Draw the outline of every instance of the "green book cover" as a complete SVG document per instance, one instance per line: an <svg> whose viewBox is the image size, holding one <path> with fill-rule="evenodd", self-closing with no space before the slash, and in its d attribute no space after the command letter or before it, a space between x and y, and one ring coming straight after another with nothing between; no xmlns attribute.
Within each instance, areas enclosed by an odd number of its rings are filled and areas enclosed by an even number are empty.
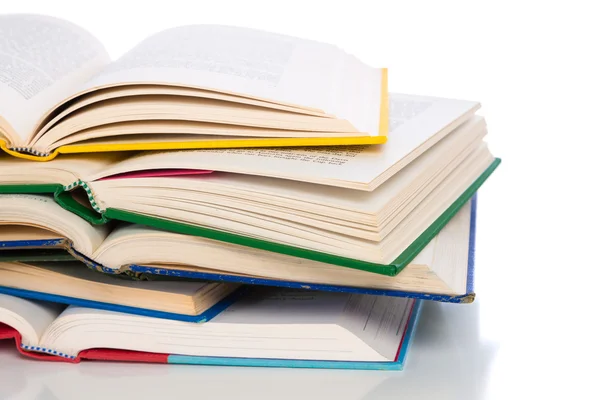
<svg viewBox="0 0 600 400"><path fill-rule="evenodd" d="M53 193L56 201L64 208L75 213L89 222L95 224L102 224L115 220L144 225L155 228L183 234L198 236L292 256L335 265L391 276L395 276L416 257L453 217L471 198L502 161L497 157L493 162L475 182L407 248L390 264L381 264L343 257L326 253L253 238L209 228L172 221L117 209L109 208L101 214L76 199L71 187L66 188L61 185L10 185L0 186L0 193ZM93 196L84 183L81 188L86 191L89 198L93 201Z"/></svg>
<svg viewBox="0 0 600 400"><path fill-rule="evenodd" d="M395 276L416 257L453 217L469 200L499 165L501 160L496 158L493 162L475 182L406 249L390 264L381 264L343 257L321 252L263 240L217 230L163 219L112 208L108 208L105 212L101 214L82 204L73 197L71 191L62 189L56 193L55 198L58 203L66 209L76 213L91 223L100 224L115 220L138 224L183 234L198 236L292 256L335 265L391 276ZM93 199L92 195L87 186L83 185L83 189L87 191L89 196Z"/></svg>
<svg viewBox="0 0 600 400"><path fill-rule="evenodd" d="M0 185L0 194L53 194L59 192L63 190L63 186L59 184L13 184L9 185Z"/></svg>

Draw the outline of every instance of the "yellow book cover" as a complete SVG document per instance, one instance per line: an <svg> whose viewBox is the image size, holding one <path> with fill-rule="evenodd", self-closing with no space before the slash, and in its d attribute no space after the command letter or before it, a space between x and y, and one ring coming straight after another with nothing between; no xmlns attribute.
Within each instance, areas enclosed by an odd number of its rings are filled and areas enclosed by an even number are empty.
<svg viewBox="0 0 600 400"><path fill-rule="evenodd" d="M253 29L211 25L195 25L173 28L148 37L117 60L112 61L101 43L88 32L70 22L47 16L21 14L0 16L0 32L18 30L14 37L20 46L0 45L0 51L19 65L10 81L0 83L0 149L15 157L43 161L53 160L58 154L128 151L218 148L362 145L386 143L388 131L388 97L387 70L370 67L333 45ZM47 44L44 57L34 56L42 50L30 48L43 39Z"/></svg>

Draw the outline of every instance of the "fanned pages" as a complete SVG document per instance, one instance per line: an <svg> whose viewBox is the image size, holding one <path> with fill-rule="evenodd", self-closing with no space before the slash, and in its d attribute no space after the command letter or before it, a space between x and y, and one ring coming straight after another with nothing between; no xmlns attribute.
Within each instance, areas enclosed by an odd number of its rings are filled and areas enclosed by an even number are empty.
<svg viewBox="0 0 600 400"><path fill-rule="evenodd" d="M395 271L384 272L386 268L378 269L383 273L395 274L419 252L409 249L420 237L423 247L460 207L465 204L498 163L481 140L486 131L482 119L473 119L457 129L372 192L367 192L264 177L214 173L195 176L109 179L81 184L90 198L91 206L105 220L112 218L249 246L296 256L304 256L317 261L333 262L323 254L377 264L363 267L375 272L378 266L396 264ZM77 203L67 203L68 196L62 195L56 198L66 207L76 212L82 208ZM438 226L425 239L421 237L431 226ZM351 265L341 259L332 263L347 266ZM273 242L287 247L273 246Z"/></svg>
<svg viewBox="0 0 600 400"><path fill-rule="evenodd" d="M486 133L485 120L475 115L439 137L440 132L465 118L471 108L465 103L450 101L431 102L432 110L439 104L455 109L443 117L426 119L436 121L433 129L415 130L420 139L412 143L429 142L425 149L412 145L403 147L401 140L389 144L399 150L395 158L388 150L374 153L359 151L355 154L360 163L339 166L338 180L330 179L325 186L289 173L286 178L267 176L278 169L285 172L286 162L274 161L260 171L239 172L239 167L232 168L232 172L203 169L212 165L199 163L199 169L190 169L194 161L170 163L176 159L165 153L117 160L108 167L91 163L87 172L72 173L80 177L75 182L55 190L55 200L66 209L95 224L118 220L237 244L315 261L395 276L409 263L472 196L500 163L490 153L482 139ZM3 179L10 186L0 186L0 191L11 192L22 190L18 185L27 181L27 176L39 171L35 179L53 181L60 178L33 167L38 163L24 161L19 168L0 164ZM387 159L350 184L343 177L357 165L368 165L368 159ZM201 159L202 151L177 153L182 158ZM254 156L249 150L243 162L249 166ZM138 164L139 159L151 166L156 158L155 170ZM444 113L438 108L437 113L424 115L436 116ZM372 191L355 189L373 187ZM329 150L321 149L325 158ZM417 116L414 121L425 122Z"/></svg>
<svg viewBox="0 0 600 400"><path fill-rule="evenodd" d="M142 282L123 279L94 271L79 262L54 262L38 263L0 262L0 293L5 292L26 297L36 297L64 303L84 305L111 310L176 319L199 321L207 319L204 314L235 291L239 285L211 282L178 282L174 281L158 282Z"/></svg>
<svg viewBox="0 0 600 400"><path fill-rule="evenodd" d="M0 145L10 154L30 159L49 160L62 153L230 147L372 144L385 142L388 132L387 71L370 67L333 45L250 29L212 25L197 25L174 28L152 35L114 62L110 62L102 45L88 33L73 24L55 18L32 15L8 15L0 17L0 101Z"/></svg>
<svg viewBox="0 0 600 400"><path fill-rule="evenodd" d="M93 348L116 349L197 357L232 357L244 359L299 360L338 362L376 363L381 365L397 362L415 309L415 301L411 299L266 288L255 288L206 323L198 324L139 316L81 307L69 307L63 310L51 305L0 295L0 322L12 327L22 334L21 348L26 352L40 352L74 360L85 356L85 351Z"/></svg>
<svg viewBox="0 0 600 400"><path fill-rule="evenodd" d="M16 194L29 192L34 193L52 193L58 189L81 179L90 174L98 173L109 168L125 158L127 153L115 153L88 154L84 155L66 155L55 160L51 163L42 163L11 157L5 154L0 154L0 193L11 193Z"/></svg>
<svg viewBox="0 0 600 400"><path fill-rule="evenodd" d="M155 169L201 169L273 177L354 189L372 191L421 155L472 117L479 106L477 102L391 93L389 101L389 135L385 146L349 146L322 148L282 149L225 149L167 152L146 152L113 164L109 167L83 177L83 181L92 181L122 173ZM486 124L480 117L479 124Z"/></svg>
<svg viewBox="0 0 600 400"><path fill-rule="evenodd" d="M209 274L212 279L220 279L227 275L253 279L267 279L280 282L293 281L309 284L332 285L438 295L459 296L467 294L467 281L471 233L471 205L466 205L416 257L401 273L394 277L389 277L349 268L340 268L336 266L270 252L202 238L156 230L137 225L127 225L117 228L94 254L94 259L106 268L122 271L128 270L133 266L143 266L148 273L154 271L166 274L171 270L176 277L179 271L189 271L191 276L196 272ZM195 254L204 254L199 259Z"/></svg>
<svg viewBox="0 0 600 400"><path fill-rule="evenodd" d="M110 231L110 225L95 226L82 219L78 216L59 207L50 196L38 195L0 195L0 227L7 227L2 236L18 238L18 230L13 232L13 227L17 225L36 228L56 233L58 237L68 238L73 244L76 251L86 255L92 254L102 243ZM31 229L23 232L23 239L27 238Z"/></svg>
<svg viewBox="0 0 600 400"><path fill-rule="evenodd" d="M474 115L479 105L474 102L397 94L392 94L389 104L391 133L389 142L384 146L299 149L224 149L171 152L148 152L130 156L118 155L108 164L91 163L84 169L74 170L75 162L82 163L88 157L73 156L60 168L44 169L38 163L25 161L15 165L0 162L0 193L51 191L64 208L95 224L117 220L236 244L328 264L354 268L387 275L396 275L411 261L474 194L501 161L492 157L483 140L487 130L484 118ZM63 184L70 177L76 177L70 184Z"/></svg>
<svg viewBox="0 0 600 400"><path fill-rule="evenodd" d="M476 102L401 94L390 94L389 106L390 112L389 121L390 131L387 143L381 146L350 146L274 149L267 148L253 149L224 149L160 152L124 153L109 157L107 153L96 155L65 155L46 166L33 162L11 163L12 157L0 157L0 192L7 185L60 184L64 186L78 181L89 182L121 175L165 170L216 171L271 177L359 190L372 191L412 162L471 118L479 106ZM127 136L134 126L127 124L113 124L114 130ZM59 177L49 172L59 168L69 173ZM180 122L181 129L189 129L190 122ZM146 128L154 130L152 121L145 123ZM478 117L480 127L486 123ZM89 167L83 168L84 163L89 163Z"/></svg>
<svg viewBox="0 0 600 400"><path fill-rule="evenodd" d="M397 276L390 277L316 261L194 236L178 234L137 225L119 224L96 250L82 259L89 267L105 273L132 275L156 280L161 275L183 278L289 287L348 292L365 290L374 294L423 297L440 301L469 302L473 300L472 282L467 278L473 267L475 212L476 204L464 206L438 234ZM0 229L0 258L13 262L3 264L10 270L26 264L34 263L30 270L39 278L13 282L12 287L57 295L78 297L80 293L76 287L64 288L63 283L53 289L37 285L52 271L40 271L40 261L62 261L52 250L66 249L77 256L68 240L58 233L26 226L6 225ZM58 279L77 279L79 271L75 267L62 270L62 276L51 275ZM28 276L23 266L21 276ZM27 250L36 250L33 255ZM13 261L28 261L19 264ZM0 272L0 282L4 280Z"/></svg>

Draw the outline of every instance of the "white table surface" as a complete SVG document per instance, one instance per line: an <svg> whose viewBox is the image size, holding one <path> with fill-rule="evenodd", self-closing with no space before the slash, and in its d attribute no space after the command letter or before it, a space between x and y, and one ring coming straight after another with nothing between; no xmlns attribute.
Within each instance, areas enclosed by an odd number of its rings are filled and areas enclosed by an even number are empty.
<svg viewBox="0 0 600 400"><path fill-rule="evenodd" d="M398 372L244 368L134 364L99 362L88 362L77 365L46 363L28 360L18 356L13 345L0 344L0 399L95 399L128 398L163 399L171 395L176 399L193 393L223 398L280 399L285 391L287 399L341 398L347 400L412 397L418 394L426 398L479 398L488 386L489 375L499 351L499 344L480 335L481 307L478 303L468 306L428 303L424 307L412 350L405 370Z"/></svg>

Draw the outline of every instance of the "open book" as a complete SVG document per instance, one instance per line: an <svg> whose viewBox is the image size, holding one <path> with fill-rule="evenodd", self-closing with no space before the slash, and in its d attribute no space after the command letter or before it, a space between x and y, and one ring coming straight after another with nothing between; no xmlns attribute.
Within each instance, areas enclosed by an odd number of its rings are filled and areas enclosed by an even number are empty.
<svg viewBox="0 0 600 400"><path fill-rule="evenodd" d="M126 350L119 359L129 356L130 360L159 362L160 355L164 355L163 362L233 365L262 365L304 367L354 368L381 369L401 367L418 312L415 300L401 298L291 290L287 289L259 288L248 293L207 322L198 324L139 316L82 307L62 307L55 304L37 302L0 294L0 338L8 338L12 327L22 353L39 358L77 362L84 358L102 358L98 349L107 349L103 357L109 360L110 349ZM117 359L119 351L112 351Z"/></svg>
<svg viewBox="0 0 600 400"><path fill-rule="evenodd" d="M154 153L118 159L109 164L90 159L66 158L54 161L51 166L22 160L0 160L0 193L19 193L50 191L63 207L96 224L101 224L114 219L219 240L322 262L395 275L419 252L469 199L498 165L482 140L486 132L485 120L473 115L476 104L469 102L392 94L390 124L394 129L386 146L353 149L275 150L203 150L169 153ZM188 171L182 176L162 176L164 171Z"/></svg>
<svg viewBox="0 0 600 400"><path fill-rule="evenodd" d="M59 153L101 152L108 151L232 147L367 144L385 143L388 130L387 71L369 67L333 45L250 29L211 25L187 26L170 29L147 38L116 61L111 62L102 44L89 33L71 23L51 17L32 15L0 15L0 143L3 150L18 157L50 161Z"/></svg>
<svg viewBox="0 0 600 400"><path fill-rule="evenodd" d="M115 227L92 225L61 208L46 197L29 195L5 195L0 197L0 255L7 261L56 261L60 265L61 258L51 251L66 251L95 270L110 274L125 274L138 278L154 280L168 277L301 288L310 288L327 291L364 292L383 295L420 297L442 301L471 302L474 296L472 285L476 203L473 201L462 208L428 245L396 276L388 276L277 253L189 235L183 235L138 225L120 224ZM38 293L54 293L46 287L34 287L31 279L13 283L13 288L26 289ZM5 285L4 281L0 272L0 285ZM32 260L29 251L35 251Z"/></svg>
<svg viewBox="0 0 600 400"><path fill-rule="evenodd" d="M396 174L464 123L474 116L479 106L477 102L393 93L389 97L389 135L386 145L370 146L345 146L277 149L271 148L249 149L212 149L179 151L72 155L61 156L51 164L42 164L0 155L0 193L31 193L54 192L61 187L80 181L89 182L135 173L163 171L186 171L190 173L198 171L217 171L278 178L365 191L373 191L391 177ZM15 185L11 192L6 185Z"/></svg>
<svg viewBox="0 0 600 400"><path fill-rule="evenodd" d="M240 285L209 282L184 282L178 281L144 282L123 279L118 276L103 274L83 266L79 261L69 262L50 262L30 264L18 262L0 262L0 293L8 293L20 296L36 298L44 298L52 301L143 315L189 321L202 321L224 306L218 304L236 291Z"/></svg>

